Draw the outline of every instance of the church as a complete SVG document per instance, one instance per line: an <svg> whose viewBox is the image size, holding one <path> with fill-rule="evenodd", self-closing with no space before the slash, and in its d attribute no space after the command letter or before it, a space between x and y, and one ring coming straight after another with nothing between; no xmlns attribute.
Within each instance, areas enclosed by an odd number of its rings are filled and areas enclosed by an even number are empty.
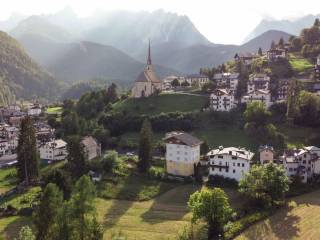
<svg viewBox="0 0 320 240"><path fill-rule="evenodd" d="M150 40L149 43L147 63L147 64L143 72L140 73L140 74L135 81L134 86L132 90L132 96L135 98L147 97L152 95L157 92L161 91L162 84L160 80L157 76L154 70L152 63L151 57Z"/></svg>

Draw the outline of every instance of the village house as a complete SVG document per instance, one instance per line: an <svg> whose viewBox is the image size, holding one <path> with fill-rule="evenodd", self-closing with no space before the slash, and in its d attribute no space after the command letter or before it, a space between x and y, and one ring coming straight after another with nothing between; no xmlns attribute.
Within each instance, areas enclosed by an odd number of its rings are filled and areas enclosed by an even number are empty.
<svg viewBox="0 0 320 240"><path fill-rule="evenodd" d="M40 104L34 104L34 105L27 109L27 115L32 116L38 116L40 115L42 111L41 106Z"/></svg>
<svg viewBox="0 0 320 240"><path fill-rule="evenodd" d="M204 84L209 83L210 80L209 79L206 75L198 74L190 74L185 77L185 81L189 83L190 86L193 86L202 87Z"/></svg>
<svg viewBox="0 0 320 240"><path fill-rule="evenodd" d="M247 84L247 91L248 93L252 92L256 90L269 90L270 81L270 77L266 74L262 73L258 73L256 74L252 74L249 76L249 80Z"/></svg>
<svg viewBox="0 0 320 240"><path fill-rule="evenodd" d="M271 146L265 145L261 145L258 150L259 154L259 159L261 164L273 163L274 161L274 148Z"/></svg>
<svg viewBox="0 0 320 240"><path fill-rule="evenodd" d="M225 148L221 146L217 149L211 150L207 155L209 162L209 176L216 176L216 175L235 180L240 181L243 176L250 170L252 161L254 154L244 148L229 147Z"/></svg>
<svg viewBox="0 0 320 240"><path fill-rule="evenodd" d="M283 59L287 59L288 54L286 53L288 53L287 49L277 48L276 49L272 49L268 50L266 55L269 62L278 61L276 60Z"/></svg>
<svg viewBox="0 0 320 240"><path fill-rule="evenodd" d="M233 94L230 90L226 89L215 89L210 95L210 108L215 111L229 111L234 108L236 107L236 102Z"/></svg>
<svg viewBox="0 0 320 240"><path fill-rule="evenodd" d="M56 140L54 140L47 142L43 144L38 147L38 150L40 154L40 158L41 160L52 161L61 161L66 159L68 154L67 149L67 143L64 141L60 139Z"/></svg>
<svg viewBox="0 0 320 240"><path fill-rule="evenodd" d="M172 76L168 76L162 80L162 90L171 90L173 88L172 83L175 79L176 80L178 81L180 85L186 81L184 77L183 76L179 76L171 75Z"/></svg>
<svg viewBox="0 0 320 240"><path fill-rule="evenodd" d="M135 82L132 91L132 96L135 98L148 97L158 92L161 92L162 88L162 84L155 72L152 63L151 56L150 41L149 44L148 55L147 64L143 72L140 73Z"/></svg>
<svg viewBox="0 0 320 240"><path fill-rule="evenodd" d="M279 84L277 90L277 99L278 101L282 101L287 99L287 97L289 86L289 80L285 79L281 80L279 80Z"/></svg>
<svg viewBox="0 0 320 240"><path fill-rule="evenodd" d="M214 75L214 81L216 81L218 87L221 88L225 88L230 89L230 90L235 92L237 88L239 80L239 73L231 73L227 72L229 73L218 73Z"/></svg>
<svg viewBox="0 0 320 240"><path fill-rule="evenodd" d="M272 105L271 96L271 94L269 90L256 90L252 92L250 92L245 96L242 97L241 100L242 103L248 103L246 104L253 102L261 102L268 108Z"/></svg>
<svg viewBox="0 0 320 240"><path fill-rule="evenodd" d="M171 132L167 133L164 139L166 143L166 170L168 174L177 176L181 176L185 177L194 175L194 166L200 162L200 147L203 142L197 138L187 133L183 132Z"/></svg>
<svg viewBox="0 0 320 240"><path fill-rule="evenodd" d="M101 145L97 140L90 136L85 136L87 137L82 138L81 143L83 145L85 154L87 155L87 159L90 160L91 160L97 157L101 156Z"/></svg>
<svg viewBox="0 0 320 240"><path fill-rule="evenodd" d="M8 154L9 148L9 144L7 139L1 138L0 139L0 157L4 156L4 155Z"/></svg>
<svg viewBox="0 0 320 240"><path fill-rule="evenodd" d="M252 53L246 52L248 53L236 53L234 57L235 61L240 61L244 63L246 65L250 65L253 61L255 59L259 57L257 54L253 53Z"/></svg>
<svg viewBox="0 0 320 240"><path fill-rule="evenodd" d="M283 164L287 176L291 178L296 177L300 177L301 181L305 183L309 180L313 178L315 175L320 174L320 148L312 146L308 146L310 147L305 147L301 149L288 150L284 152L284 153L280 158Z"/></svg>

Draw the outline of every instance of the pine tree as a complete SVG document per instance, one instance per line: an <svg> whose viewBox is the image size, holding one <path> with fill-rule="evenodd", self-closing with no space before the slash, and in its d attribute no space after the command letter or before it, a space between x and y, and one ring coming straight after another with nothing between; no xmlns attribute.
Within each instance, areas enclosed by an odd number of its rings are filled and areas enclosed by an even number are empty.
<svg viewBox="0 0 320 240"><path fill-rule="evenodd" d="M37 180L39 176L39 160L35 132L32 119L30 117L26 117L26 118L22 120L21 125L18 144L17 153L17 161L18 159L17 167L17 171L19 179L22 183L24 181L27 186L32 182Z"/></svg>
<svg viewBox="0 0 320 240"><path fill-rule="evenodd" d="M77 179L78 178L85 174L86 174L87 170L86 162L87 158L86 153L85 155L84 147L81 143L79 137L75 136L76 137L71 137L68 142L67 149L68 147L68 170L69 170L72 177Z"/></svg>
<svg viewBox="0 0 320 240"><path fill-rule="evenodd" d="M258 55L261 56L263 55L262 48L260 46L258 50Z"/></svg>
<svg viewBox="0 0 320 240"><path fill-rule="evenodd" d="M141 132L140 130L139 150L139 158L138 167L141 172L145 172L149 169L150 165L150 163L152 160L153 143L152 140L152 129L151 124L149 120L145 119L142 125Z"/></svg>
<svg viewBox="0 0 320 240"><path fill-rule="evenodd" d="M58 239L59 227L58 221L60 212L61 212L61 207L63 203L63 197L61 192L57 186L53 183L49 183L44 190L41 199L38 209L35 215L34 223L37 230L37 234L36 239L41 240Z"/></svg>
<svg viewBox="0 0 320 240"><path fill-rule="evenodd" d="M272 51L274 49L276 49L276 45L274 41L272 41L270 49L271 47Z"/></svg>
<svg viewBox="0 0 320 240"><path fill-rule="evenodd" d="M278 46L281 48L285 47L284 46L284 39L282 37L279 39Z"/></svg>
<svg viewBox="0 0 320 240"><path fill-rule="evenodd" d="M108 88L105 96L106 103L112 102L111 103L115 102L118 98L117 91L116 92L117 87L116 84L112 83Z"/></svg>

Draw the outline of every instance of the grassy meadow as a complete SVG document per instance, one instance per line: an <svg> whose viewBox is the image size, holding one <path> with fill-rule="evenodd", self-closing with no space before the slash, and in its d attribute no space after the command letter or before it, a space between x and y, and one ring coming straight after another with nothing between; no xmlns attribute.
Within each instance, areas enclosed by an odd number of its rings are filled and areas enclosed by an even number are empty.
<svg viewBox="0 0 320 240"><path fill-rule="evenodd" d="M115 111L124 111L128 113L135 114L139 114L154 115L162 113L171 112L177 112L175 111L186 112L199 111L205 104L207 100L207 97L198 95L187 94L179 93L175 93L169 94L162 94L158 96L152 96L154 97L135 99L131 98L115 103L113 107Z"/></svg>
<svg viewBox="0 0 320 240"><path fill-rule="evenodd" d="M289 59L289 61L294 71L301 73L306 73L308 71L312 70L314 66L310 61L300 56L292 54L290 54Z"/></svg>

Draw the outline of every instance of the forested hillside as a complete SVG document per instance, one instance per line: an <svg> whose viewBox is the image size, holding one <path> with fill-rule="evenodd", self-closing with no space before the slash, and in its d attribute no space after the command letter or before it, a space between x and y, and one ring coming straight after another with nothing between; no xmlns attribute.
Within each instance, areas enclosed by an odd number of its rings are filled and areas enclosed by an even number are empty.
<svg viewBox="0 0 320 240"><path fill-rule="evenodd" d="M26 54L24 50L18 42L7 34L3 32L0 32L0 67L1 89L0 93L3 99L12 99L12 93L16 95L17 97L30 98L34 96L40 97L53 98L57 88L57 84L53 77L40 67Z"/></svg>

